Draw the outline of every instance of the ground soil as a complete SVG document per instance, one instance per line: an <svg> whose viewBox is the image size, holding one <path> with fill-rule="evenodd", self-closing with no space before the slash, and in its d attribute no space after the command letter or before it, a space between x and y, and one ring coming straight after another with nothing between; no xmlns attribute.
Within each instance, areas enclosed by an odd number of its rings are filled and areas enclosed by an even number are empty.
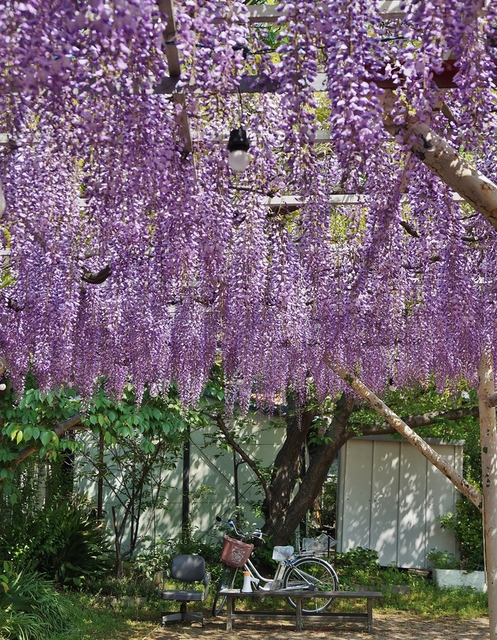
<svg viewBox="0 0 497 640"><path fill-rule="evenodd" d="M226 632L225 617L207 619L205 627L195 624L178 624L172 623L163 628L158 628L145 638L148 640L234 640L334 640L335 638L345 640L420 640L490 640L488 618L483 618L464 620L441 618L436 620L397 614L374 612L374 635L367 634L363 623L338 623L312 622L304 631L296 633L291 622L281 621L275 622L242 620L238 621L233 632Z"/></svg>

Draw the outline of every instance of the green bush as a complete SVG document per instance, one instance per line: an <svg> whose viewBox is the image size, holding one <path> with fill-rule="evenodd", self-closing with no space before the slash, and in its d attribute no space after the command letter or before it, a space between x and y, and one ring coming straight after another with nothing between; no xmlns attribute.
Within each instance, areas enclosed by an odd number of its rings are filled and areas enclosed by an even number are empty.
<svg viewBox="0 0 497 640"><path fill-rule="evenodd" d="M85 580L109 571L112 566L111 556L107 552L109 548L108 536L102 524L96 518L92 506L88 500L80 497L67 498L59 500L55 497L46 505L32 510L19 508L15 513L10 526L3 529L0 536L0 552L3 556L12 560L19 566L28 566L32 569L41 572L61 585L71 587L80 587Z"/></svg>
<svg viewBox="0 0 497 640"><path fill-rule="evenodd" d="M374 550L359 547L351 550L345 553L336 554L335 563L335 568L337 572L340 585L343 587L354 585L365 585L379 587L383 585L409 584L409 577L407 573L401 571L394 566L382 567L378 561L378 553Z"/></svg>
<svg viewBox="0 0 497 640"><path fill-rule="evenodd" d="M39 619L31 615L21 611L8 611L0 609L0 640L29 640L34 639L39 640L47 633L46 625Z"/></svg>
<svg viewBox="0 0 497 640"><path fill-rule="evenodd" d="M431 549L427 556L428 560L434 569L459 569L460 565L454 554L450 552L435 549Z"/></svg>
<svg viewBox="0 0 497 640"><path fill-rule="evenodd" d="M144 597L148 599L154 599L158 594L159 583L154 580L143 575L138 575L134 573L130 575L128 573L122 577L108 576L92 581L90 580L85 583L84 591L88 593L98 594L104 596L111 596L116 598L131 597Z"/></svg>
<svg viewBox="0 0 497 640"><path fill-rule="evenodd" d="M11 562L3 562L2 582L3 586L0 590L0 640L40 640L55 633L61 633L69 627L69 604L62 595L58 593L51 582L36 572L27 570L17 572Z"/></svg>
<svg viewBox="0 0 497 640"><path fill-rule="evenodd" d="M201 556L205 559L207 567L213 578L219 573L221 549L221 541L212 543L192 536L184 540L180 538L161 539L151 548L138 555L134 561L133 565L135 569L147 576L153 578L157 572L166 570L170 567L173 557L180 554L197 554Z"/></svg>
<svg viewBox="0 0 497 640"><path fill-rule="evenodd" d="M461 555L461 569L468 571L474 571L482 568L484 563L483 536L482 518L478 509L466 498L462 497L456 504L456 512L447 514L440 519L441 527L447 530L453 531L460 545Z"/></svg>

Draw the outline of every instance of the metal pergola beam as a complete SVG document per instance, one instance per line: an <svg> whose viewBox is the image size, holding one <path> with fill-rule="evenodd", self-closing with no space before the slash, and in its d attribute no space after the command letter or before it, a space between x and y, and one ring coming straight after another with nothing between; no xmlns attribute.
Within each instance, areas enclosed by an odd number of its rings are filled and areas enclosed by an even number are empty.
<svg viewBox="0 0 497 640"><path fill-rule="evenodd" d="M247 7L249 16L250 23L276 23L279 18L288 14L288 10L283 3L271 5L251 5ZM378 3L378 11L381 18L385 20L389 20L402 19L405 15L405 10L401 9L401 0L383 0Z"/></svg>

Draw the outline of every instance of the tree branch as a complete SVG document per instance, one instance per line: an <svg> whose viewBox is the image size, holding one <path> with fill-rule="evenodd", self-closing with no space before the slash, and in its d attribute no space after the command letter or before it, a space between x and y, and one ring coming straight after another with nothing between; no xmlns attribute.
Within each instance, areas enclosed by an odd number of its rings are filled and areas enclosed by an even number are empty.
<svg viewBox="0 0 497 640"><path fill-rule="evenodd" d="M53 431L58 438L59 438L69 430L77 428L82 429L88 428L86 426L81 424L81 414L77 414L66 421L57 425ZM28 457L38 450L38 448L32 445L31 447L27 447L20 452L18 458L14 461L14 465L17 467Z"/></svg>
<svg viewBox="0 0 497 640"><path fill-rule="evenodd" d="M436 423L438 419L442 419L455 421L467 417L473 417L478 418L479 411L477 406L468 406L456 409L452 409L441 411L427 412L423 414L419 414L404 416L400 417L411 429L416 429L425 426L429 426ZM361 430L362 435L391 435L397 431L387 423L389 422L383 422Z"/></svg>
<svg viewBox="0 0 497 640"><path fill-rule="evenodd" d="M270 488L269 484L264 476L260 471L256 464L236 442L233 438L221 415L217 414L216 417L216 422L230 445L241 457L246 464L250 467L257 477L268 499L270 495Z"/></svg>
<svg viewBox="0 0 497 640"><path fill-rule="evenodd" d="M82 280L90 284L100 284L104 282L111 274L111 269L110 265L108 265L97 272L92 272L86 269L83 269L83 273L81 277Z"/></svg>

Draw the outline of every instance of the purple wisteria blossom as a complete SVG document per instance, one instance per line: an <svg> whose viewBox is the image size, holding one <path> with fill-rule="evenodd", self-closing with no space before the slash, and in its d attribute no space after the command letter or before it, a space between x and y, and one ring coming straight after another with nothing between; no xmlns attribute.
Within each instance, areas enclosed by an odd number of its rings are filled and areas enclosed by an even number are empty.
<svg viewBox="0 0 497 640"><path fill-rule="evenodd" d="M86 396L103 376L108 391L118 397L131 381L139 398L147 383L165 392L174 381L185 405L197 401L215 361L224 366L228 401L247 408L254 395L272 406L291 388L304 398L311 380L320 399L343 387L322 360L329 353L360 374L365 383L380 391L392 376L398 385L419 383L433 376L440 387L459 377L474 378L483 341L497 345L497 248L495 228L428 169L404 133L416 122L425 122L489 178L497 181L496 150L497 8L474 0L406 2L404 19L381 16L375 3L364 0L294 0L284 3L278 21L272 24L253 23L242 0L175 0L177 34L173 42L163 42L164 19L155 0L25 0L0 0L0 183L7 203L2 219L3 266L0 305L0 352L7 360L11 378L18 391L30 369L43 389L73 384ZM242 125L247 129L252 160L246 172L236 175L228 168L226 144L231 129ZM169 78L167 47L177 50L182 76ZM265 91L241 92L251 75L264 82ZM340 204L339 197L354 194L354 205ZM185 121L193 148L185 150ZM170 94L157 88L175 85Z"/></svg>

